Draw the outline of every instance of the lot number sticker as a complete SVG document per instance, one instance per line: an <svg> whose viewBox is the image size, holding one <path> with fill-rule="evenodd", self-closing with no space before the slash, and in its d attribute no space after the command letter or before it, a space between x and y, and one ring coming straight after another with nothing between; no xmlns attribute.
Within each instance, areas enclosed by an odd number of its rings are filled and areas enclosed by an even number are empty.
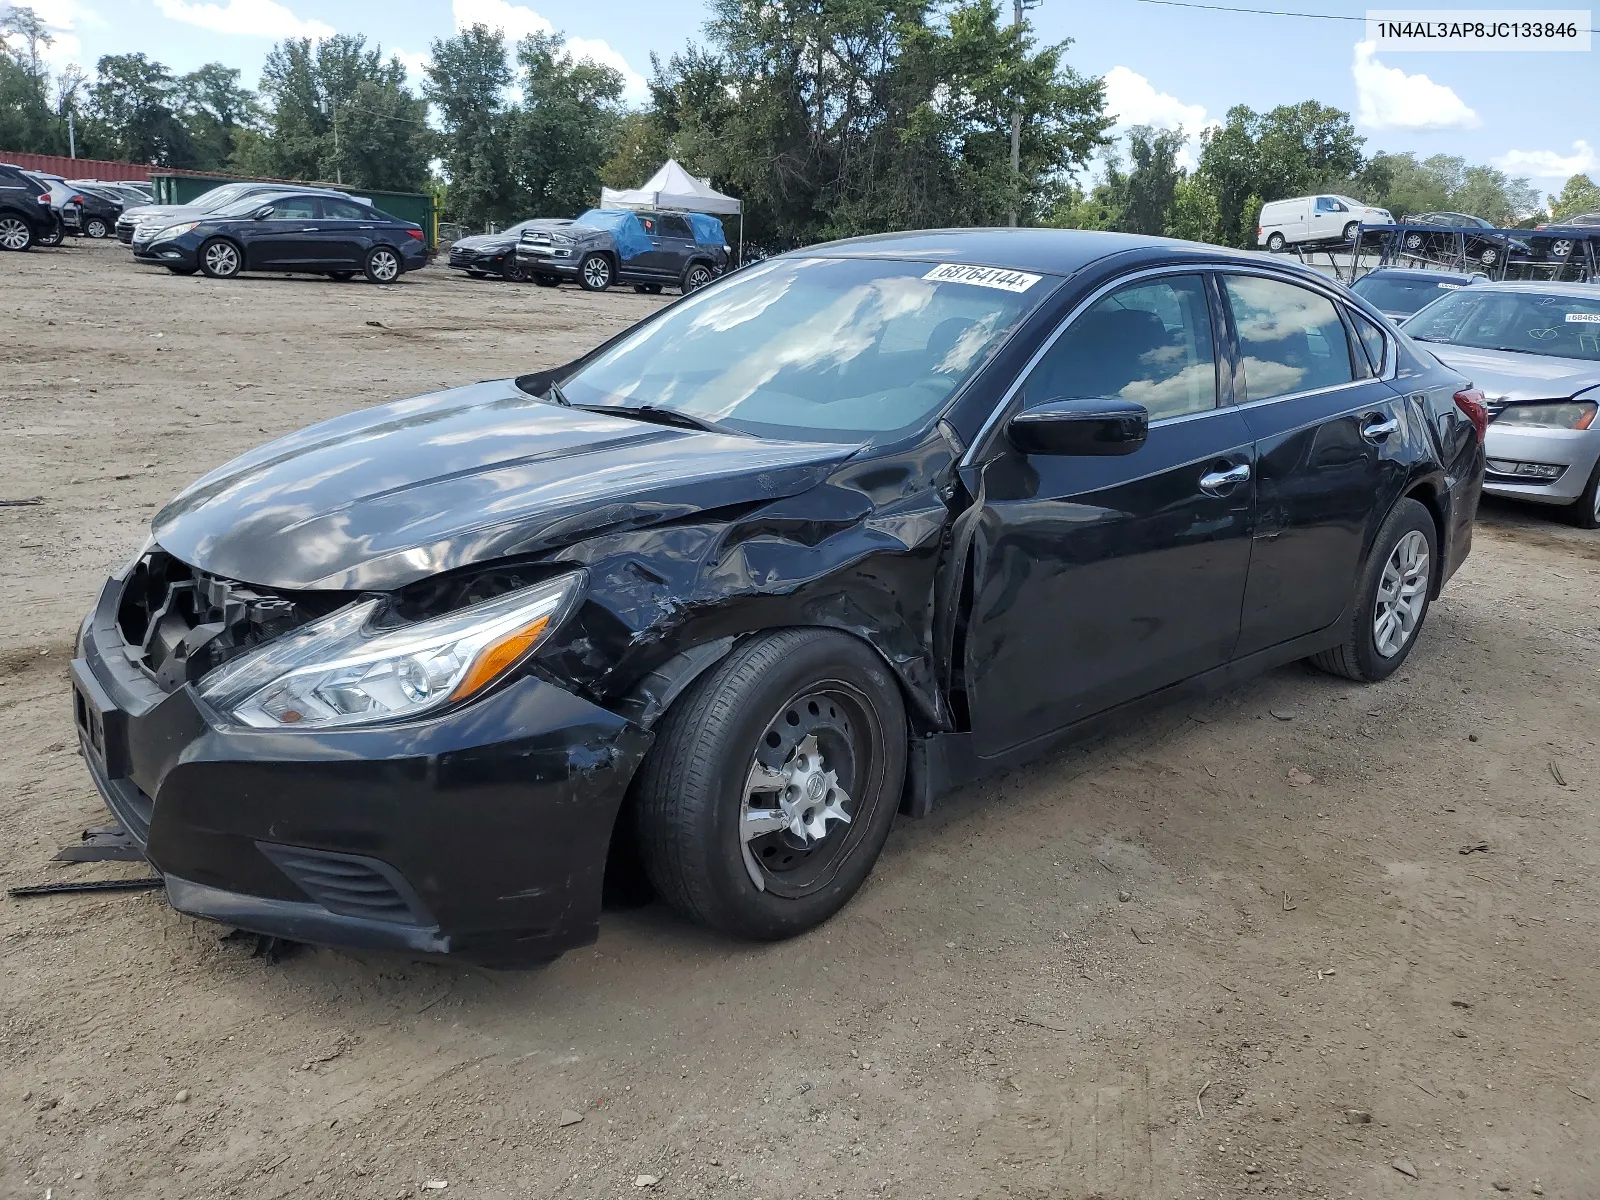
<svg viewBox="0 0 1600 1200"><path fill-rule="evenodd" d="M954 264L941 264L926 274L923 279L938 282L959 282L1018 293L1025 292L1040 280L1043 276L1018 271L989 267Z"/></svg>
<svg viewBox="0 0 1600 1200"><path fill-rule="evenodd" d="M1600 324L1600 313L1568 313L1565 317L1566 323L1581 323Z"/></svg>

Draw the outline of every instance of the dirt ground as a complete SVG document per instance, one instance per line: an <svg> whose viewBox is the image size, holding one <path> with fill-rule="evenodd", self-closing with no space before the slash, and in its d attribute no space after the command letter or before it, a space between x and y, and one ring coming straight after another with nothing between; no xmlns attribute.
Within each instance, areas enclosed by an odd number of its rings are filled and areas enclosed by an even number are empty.
<svg viewBox="0 0 1600 1200"><path fill-rule="evenodd" d="M1166 711L1087 747L955 795L928 821L901 822L861 896L827 927L787 945L737 945L687 927L657 907L607 915L599 942L538 971L500 974L314 949L272 964L144 892L0 901L0 1197L326 1197L974 1197L978 1198L1600 1196L1600 827L1595 781L1600 778L1600 540L1537 511L1487 503L1472 558L1438 603L1416 653L1388 684L1364 688L1291 666L1200 706ZM136 551L154 508L194 475L267 438L361 405L560 362L647 311L658 299L469 281L437 266L389 288L289 278L183 279L136 267L116 244L0 256L0 499L44 502L0 508L0 883L140 875L139 864L56 865L51 854L106 818L75 750L66 670L76 626L104 575Z"/></svg>

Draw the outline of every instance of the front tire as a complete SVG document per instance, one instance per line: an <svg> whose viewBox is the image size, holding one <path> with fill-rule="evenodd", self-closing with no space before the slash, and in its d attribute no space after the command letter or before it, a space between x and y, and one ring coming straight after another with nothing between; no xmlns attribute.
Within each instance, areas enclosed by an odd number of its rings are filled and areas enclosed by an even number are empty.
<svg viewBox="0 0 1600 1200"><path fill-rule="evenodd" d="M1285 248L1286 240L1281 232L1275 232L1269 235L1267 242L1267 247L1270 252L1276 253L1280 252Z"/></svg>
<svg viewBox="0 0 1600 1200"><path fill-rule="evenodd" d="M1485 247L1479 254L1478 258L1481 265L1485 267L1490 267L1499 261L1500 255L1498 249L1491 247Z"/></svg>
<svg viewBox="0 0 1600 1200"><path fill-rule="evenodd" d="M207 276L216 279L226 279L236 277L242 269L243 262L242 253L236 244L226 238L212 238L202 244L198 254L200 269Z"/></svg>
<svg viewBox="0 0 1600 1200"><path fill-rule="evenodd" d="M906 717L897 682L874 650L846 634L822 629L793 629L751 638L693 684L663 718L636 787L633 815L645 873L665 902L693 922L736 936L770 940L794 936L820 925L848 902L869 874L890 831L905 775Z"/></svg>
<svg viewBox="0 0 1600 1200"><path fill-rule="evenodd" d="M1343 240L1347 242L1355 242L1360 229L1360 222L1351 221L1344 226L1343 233Z"/></svg>
<svg viewBox="0 0 1600 1200"><path fill-rule="evenodd" d="M1600 528L1600 462L1597 463L1579 499L1566 510L1571 523L1579 528L1590 530Z"/></svg>
<svg viewBox="0 0 1600 1200"><path fill-rule="evenodd" d="M613 281L614 273L610 259L603 253L592 253L585 256L580 263L578 281L583 290L602 292L608 289Z"/></svg>
<svg viewBox="0 0 1600 1200"><path fill-rule="evenodd" d="M367 254L364 265L364 274L370 283L387 285L396 282L403 270L403 263L397 251L387 246L379 246L374 248Z"/></svg>
<svg viewBox="0 0 1600 1200"><path fill-rule="evenodd" d="M168 266L167 270L171 273L178 276L193 276L196 272L198 268L183 266Z"/></svg>
<svg viewBox="0 0 1600 1200"><path fill-rule="evenodd" d="M1327 672L1357 681L1376 682L1394 673L1414 649L1428 612L1434 578L1440 567L1437 532L1431 512L1422 504L1412 498L1402 498L1382 524L1357 587L1346 637L1341 645L1313 656L1309 662Z"/></svg>
<svg viewBox="0 0 1600 1200"><path fill-rule="evenodd" d="M0 216L0 248L6 251L19 252L29 250L35 239L31 228L22 218L7 216Z"/></svg>
<svg viewBox="0 0 1600 1200"><path fill-rule="evenodd" d="M353 278L356 273L352 271L343 270L339 271L333 271L328 273L328 278L334 281L341 282L346 282Z"/></svg>

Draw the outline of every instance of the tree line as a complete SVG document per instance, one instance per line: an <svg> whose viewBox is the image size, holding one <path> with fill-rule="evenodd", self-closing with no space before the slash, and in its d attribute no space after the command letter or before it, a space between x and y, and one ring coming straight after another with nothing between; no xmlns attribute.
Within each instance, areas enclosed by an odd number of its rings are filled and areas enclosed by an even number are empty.
<svg viewBox="0 0 1600 1200"><path fill-rule="evenodd" d="M1466 211L1508 225L1600 207L1600 188L1582 174L1544 201L1528 181L1457 157L1367 152L1348 113L1310 100L1260 113L1239 105L1219 125L1198 132L1194 167L1180 165L1192 140L1185 131L1137 127L1115 137L1102 80L1077 73L1066 61L1070 43L1040 44L1027 24L1013 29L997 0L855 0L843 6L809 0L711 0L703 37L665 58L652 55L648 102L631 109L618 70L573 56L559 32L510 40L481 24L433 42L418 96L400 59L358 35L282 41L268 54L257 90L219 62L182 75L138 52L101 57L92 77L75 67L53 75L46 61L49 28L28 8L5 9L0 26L0 149L65 154L70 118L79 155L245 175L339 182L370 190L436 191L446 216L474 227L577 212L595 203L600 187L640 185L668 156L745 202L747 243L769 252L836 237L909 228L1017 223L1159 234L1252 247L1261 204L1290 196L1337 190L1403 215L1430 210ZM1011 116L1022 111L1017 171L1011 165Z"/></svg>

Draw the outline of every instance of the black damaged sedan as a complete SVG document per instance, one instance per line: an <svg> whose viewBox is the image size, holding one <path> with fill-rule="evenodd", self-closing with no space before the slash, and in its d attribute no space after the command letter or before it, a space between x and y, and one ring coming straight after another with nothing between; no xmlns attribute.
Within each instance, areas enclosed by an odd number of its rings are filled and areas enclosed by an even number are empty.
<svg viewBox="0 0 1600 1200"><path fill-rule="evenodd" d="M595 938L604 886L643 881L684 917L739 937L782 938L814 927L845 905L872 868L897 813L925 815L943 791L1159 701L1303 657L1351 680L1381 681L1418 643L1431 600L1467 555L1484 466L1482 397L1360 301L1311 272L1209 247L1115 234L1024 230L923 232L836 243L765 261L684 298L570 365L351 413L271 443L204 476L156 515L149 545L103 588L73 662L76 722L93 780L184 912L287 939L509 963L542 960Z"/></svg>

